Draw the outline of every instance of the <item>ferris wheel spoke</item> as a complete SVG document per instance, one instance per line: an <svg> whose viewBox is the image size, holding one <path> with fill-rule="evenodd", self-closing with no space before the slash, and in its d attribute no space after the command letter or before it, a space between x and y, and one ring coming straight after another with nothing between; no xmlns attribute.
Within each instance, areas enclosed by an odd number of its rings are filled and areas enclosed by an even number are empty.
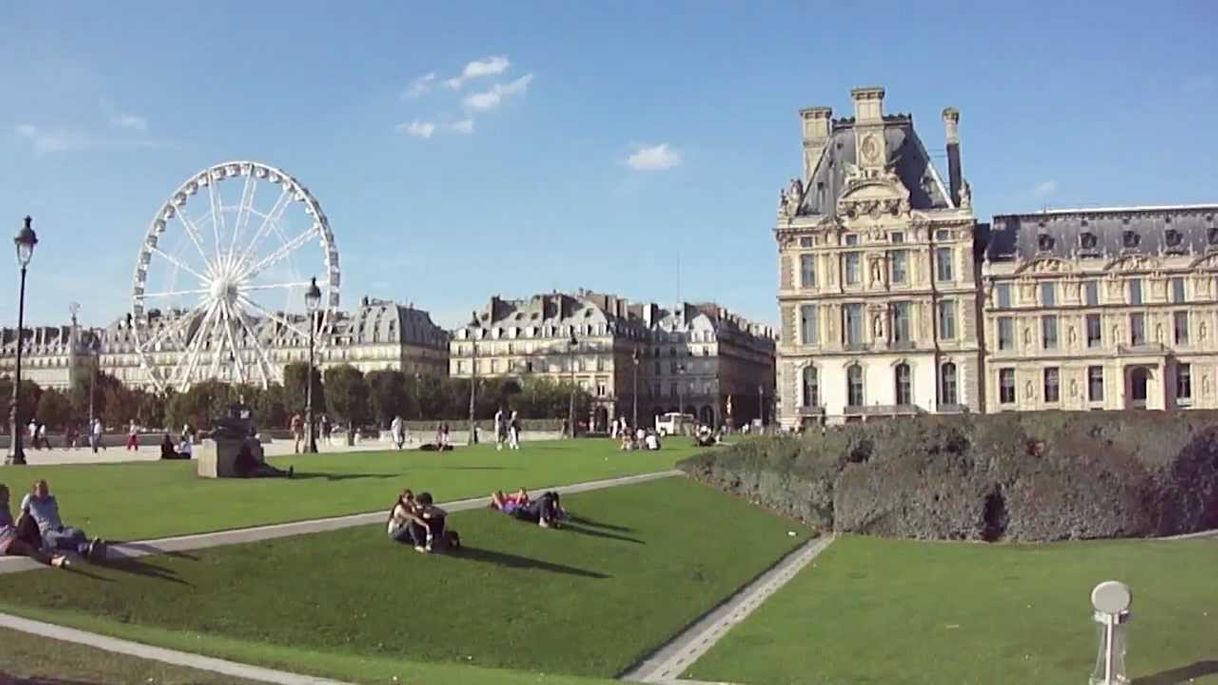
<svg viewBox="0 0 1218 685"><path fill-rule="evenodd" d="M309 334L307 330L303 330L282 316L263 307L246 296L242 295L239 299L242 304L256 311L260 314L280 324L304 338L308 338Z"/></svg>
<svg viewBox="0 0 1218 685"><path fill-rule="evenodd" d="M173 291L151 292L146 292L141 295L145 298L152 297L171 297L185 295L189 295L206 294L212 291L208 288L201 288L199 289L177 290Z"/></svg>
<svg viewBox="0 0 1218 685"><path fill-rule="evenodd" d="M202 236L197 226L185 216L184 207L175 212L175 215L183 225L188 236L191 240L199 254L205 264L211 264L202 245Z"/></svg>
<svg viewBox="0 0 1218 685"><path fill-rule="evenodd" d="M237 288L241 292L260 290L277 289L287 289L308 287L311 282L291 282L268 284L242 285Z"/></svg>
<svg viewBox="0 0 1218 685"><path fill-rule="evenodd" d="M244 366L241 356L241 351L237 346L233 332L233 325L230 307L226 303L223 307L224 332L228 342L231 352L233 361L233 366L236 372L238 382L242 383L246 382Z"/></svg>
<svg viewBox="0 0 1218 685"><path fill-rule="evenodd" d="M215 260L218 265L221 262L222 256L220 235L224 227L223 214L223 205L222 198L216 190L217 181L213 176L207 185L209 193L210 210L212 222L213 234L215 241L214 246L215 256Z"/></svg>
<svg viewBox="0 0 1218 685"><path fill-rule="evenodd" d="M193 339L188 346L185 358L179 364L179 370L185 362L185 371L178 384L184 389L189 386L191 378L199 360L204 342L208 336L213 319L218 307L217 302L212 302Z"/></svg>
<svg viewBox="0 0 1218 685"><path fill-rule="evenodd" d="M229 253L234 255L242 228L248 224L257 187L253 173L246 175L242 191L241 201L238 207L230 242Z"/></svg>
<svg viewBox="0 0 1218 685"><path fill-rule="evenodd" d="M247 269L240 274L241 278L248 279L257 276L260 272L286 258L293 252L302 247L318 232L317 226L313 226L284 244L275 251L265 258Z"/></svg>
<svg viewBox="0 0 1218 685"><path fill-rule="evenodd" d="M150 250L181 269L195 276L204 282L209 282L211 278L200 273L187 265L173 256L157 247L151 247Z"/></svg>
<svg viewBox="0 0 1218 685"><path fill-rule="evenodd" d="M242 312L237 311L237 320L247 334L257 354L257 358L259 361L258 367L264 382L264 386L269 386L272 381L268 372L273 368L266 350L259 339L255 331L248 325Z"/></svg>
<svg viewBox="0 0 1218 685"><path fill-rule="evenodd" d="M177 331L184 325L194 320L196 316L204 309L210 306L210 302L204 302L194 308L181 316L171 323L164 326L150 339L142 346L145 348L155 352L155 345L168 335Z"/></svg>
<svg viewBox="0 0 1218 685"><path fill-rule="evenodd" d="M261 241L265 237L267 230L273 227L277 227L279 219L290 204L291 196L290 187L286 183L279 196L270 210L263 218L262 222L244 251L242 258L243 264L249 260L249 255L253 255Z"/></svg>

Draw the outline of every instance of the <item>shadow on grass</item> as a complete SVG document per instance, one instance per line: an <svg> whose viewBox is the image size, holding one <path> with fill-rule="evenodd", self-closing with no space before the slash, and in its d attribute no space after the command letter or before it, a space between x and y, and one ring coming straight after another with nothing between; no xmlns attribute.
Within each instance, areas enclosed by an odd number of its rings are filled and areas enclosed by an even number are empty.
<svg viewBox="0 0 1218 685"><path fill-rule="evenodd" d="M332 482L359 479L385 479L398 478L403 475L399 473L353 473L349 474L335 473L307 472L295 472L291 480L323 479Z"/></svg>
<svg viewBox="0 0 1218 685"><path fill-rule="evenodd" d="M571 525L567 523L558 528L558 530L570 532L593 537L616 540L638 544L646 544L642 539L616 533L575 525Z"/></svg>
<svg viewBox="0 0 1218 685"><path fill-rule="evenodd" d="M580 516L574 515L570 515L567 519L569 522L598 528L602 528L622 532L634 532L633 528L605 523L597 521Z"/></svg>
<svg viewBox="0 0 1218 685"><path fill-rule="evenodd" d="M450 554L455 558L463 559L513 568L534 569L549 572L596 579L606 579L611 577L605 574L562 564L553 563L512 554L490 550L464 546Z"/></svg>
<svg viewBox="0 0 1218 685"><path fill-rule="evenodd" d="M198 561L198 556L182 551L167 551L153 544L121 540L108 540L110 561L133 559L130 552L141 552L147 554L153 554L192 561Z"/></svg>
<svg viewBox="0 0 1218 685"><path fill-rule="evenodd" d="M1214 660L1196 661L1189 665L1138 678L1133 681L1133 685L1174 685L1192 682L1195 679L1210 675L1218 675L1218 661Z"/></svg>
<svg viewBox="0 0 1218 685"><path fill-rule="evenodd" d="M110 570L153 578L183 585L190 585L187 582L177 577L176 573L167 569L132 558L121 558L109 560L100 566Z"/></svg>
<svg viewBox="0 0 1218 685"><path fill-rule="evenodd" d="M41 677L19 678L7 675L0 670L0 684L9 685L102 685L94 681L66 680L62 679Z"/></svg>

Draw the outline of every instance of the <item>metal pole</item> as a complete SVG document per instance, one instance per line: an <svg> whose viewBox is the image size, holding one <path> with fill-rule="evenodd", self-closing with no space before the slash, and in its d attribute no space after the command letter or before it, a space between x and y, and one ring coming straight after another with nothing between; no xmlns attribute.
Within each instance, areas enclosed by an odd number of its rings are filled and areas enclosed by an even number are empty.
<svg viewBox="0 0 1218 685"><path fill-rule="evenodd" d="M758 385L758 397L759 419L763 428L765 424L764 407L764 388L762 385Z"/></svg>
<svg viewBox="0 0 1218 685"><path fill-rule="evenodd" d="M468 446L477 444L477 436L475 418L475 399L477 379L477 345L476 338L472 344L472 360L469 411L469 433L467 441Z"/></svg>
<svg viewBox="0 0 1218 685"><path fill-rule="evenodd" d="M309 361L306 382L306 411L307 439L306 450L310 453L317 453L316 431L314 422L312 381L314 373L315 362L314 349L314 332L316 321L315 312L310 312L309 347Z"/></svg>
<svg viewBox="0 0 1218 685"><path fill-rule="evenodd" d="M571 387L569 399L568 418L568 430L570 439L576 436L574 416L575 408L575 390L576 386L575 365L575 352L577 343L572 342L569 346L570 351L569 358L571 381Z"/></svg>
<svg viewBox="0 0 1218 685"><path fill-rule="evenodd" d="M633 358L633 370L632 411L632 422L631 427L637 431L638 425L638 373L639 361L638 352L636 348Z"/></svg>
<svg viewBox="0 0 1218 685"><path fill-rule="evenodd" d="M12 434L9 454L5 463L12 465L24 465L26 461L22 445L22 433L20 423L19 405L22 362L22 337L24 321L24 301L27 267L23 265L20 271L19 302L14 381L12 392L12 401L10 409L10 419Z"/></svg>
<svg viewBox="0 0 1218 685"><path fill-rule="evenodd" d="M96 342L94 342L92 352L92 367L90 380L89 403L89 430L92 431L92 426L95 416L95 389L97 370L99 363L99 352L96 346Z"/></svg>

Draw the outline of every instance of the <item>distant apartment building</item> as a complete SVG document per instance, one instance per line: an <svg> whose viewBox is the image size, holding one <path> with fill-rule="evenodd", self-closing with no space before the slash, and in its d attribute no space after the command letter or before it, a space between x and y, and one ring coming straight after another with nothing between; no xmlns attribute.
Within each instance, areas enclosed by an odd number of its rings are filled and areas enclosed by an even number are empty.
<svg viewBox="0 0 1218 685"><path fill-rule="evenodd" d="M761 405L757 394L768 395L773 384L773 332L733 314L715 304L684 304L670 311L655 304L632 303L618 296L583 290L575 293L551 293L511 300L494 297L470 324L452 333L449 374L455 377L487 376L517 378L546 377L559 382L573 382L593 396L592 416L582 418L595 430L603 430L615 416L632 420L636 405L640 423L649 423L655 415L680 409L716 427L730 418L738 424L756 417Z"/></svg>
<svg viewBox="0 0 1218 685"><path fill-rule="evenodd" d="M321 369L347 363L365 372L390 368L410 375L444 377L448 370L448 332L431 321L429 313L412 306L366 297L355 310L335 312L317 341L316 362ZM99 370L116 376L123 384L149 389L156 389L146 358L138 353L129 315L122 317L104 328L83 328L76 325L27 328L23 337L23 377L45 387L70 388L76 376L91 369L95 353ZM285 365L308 360L307 315L278 313L279 321L266 318L254 321L250 330L257 339L239 337L242 357L253 367L263 353L272 372L265 380L279 383ZM11 375L15 360L16 330L0 328L0 375ZM149 356L162 377L172 377L170 370L182 362L182 350L168 345Z"/></svg>

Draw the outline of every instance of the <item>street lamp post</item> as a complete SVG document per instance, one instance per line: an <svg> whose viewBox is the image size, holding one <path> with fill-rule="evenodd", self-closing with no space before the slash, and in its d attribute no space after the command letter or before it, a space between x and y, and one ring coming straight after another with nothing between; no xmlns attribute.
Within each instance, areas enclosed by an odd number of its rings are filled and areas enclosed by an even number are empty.
<svg viewBox="0 0 1218 685"><path fill-rule="evenodd" d="M568 412L568 437L573 438L576 436L575 416L575 392L576 386L575 363L575 355L578 345L578 340L575 334L574 327L572 327L570 338L567 342L569 353L568 357L570 369L571 383Z"/></svg>
<svg viewBox="0 0 1218 685"><path fill-rule="evenodd" d="M32 218L28 216L24 220L24 225L14 238L18 264L20 268L20 281L18 303L18 320L16 340L15 366L10 413L10 421L12 433L9 454L6 459L6 464L21 465L26 463L23 447L19 412L24 316L24 299L27 269L37 242L36 234L32 227Z"/></svg>
<svg viewBox="0 0 1218 685"><path fill-rule="evenodd" d="M467 441L468 446L478 444L476 425L476 398L478 349L477 348L477 336L481 331L481 326L476 312L474 312L470 325L471 351L472 360L469 407L469 433Z"/></svg>
<svg viewBox="0 0 1218 685"><path fill-rule="evenodd" d="M681 427L677 430L682 430L685 424L684 420L685 412L684 400L685 382L685 375L686 367L684 363L680 363L677 368L678 374L678 413L680 416Z"/></svg>
<svg viewBox="0 0 1218 685"><path fill-rule="evenodd" d="M762 427L766 426L765 425L764 398L764 386L758 384L758 407L759 413L758 417Z"/></svg>
<svg viewBox="0 0 1218 685"><path fill-rule="evenodd" d="M315 371L315 341L316 313L319 307L321 298L321 292L316 282L316 278L312 277L310 284L305 293L305 300L306 308L309 318L309 358L306 382L306 422L307 438L305 450L308 453L318 453L313 407L313 379Z"/></svg>
<svg viewBox="0 0 1218 685"><path fill-rule="evenodd" d="M631 426L633 430L638 430L638 373L640 361L639 352L637 348L633 351L632 358L632 382L633 386L632 395L632 421Z"/></svg>
<svg viewBox="0 0 1218 685"><path fill-rule="evenodd" d="M91 355L91 368L89 398L89 419L88 428L91 432L95 416L95 392L96 380L99 364L100 343L96 337L92 337L89 344Z"/></svg>

